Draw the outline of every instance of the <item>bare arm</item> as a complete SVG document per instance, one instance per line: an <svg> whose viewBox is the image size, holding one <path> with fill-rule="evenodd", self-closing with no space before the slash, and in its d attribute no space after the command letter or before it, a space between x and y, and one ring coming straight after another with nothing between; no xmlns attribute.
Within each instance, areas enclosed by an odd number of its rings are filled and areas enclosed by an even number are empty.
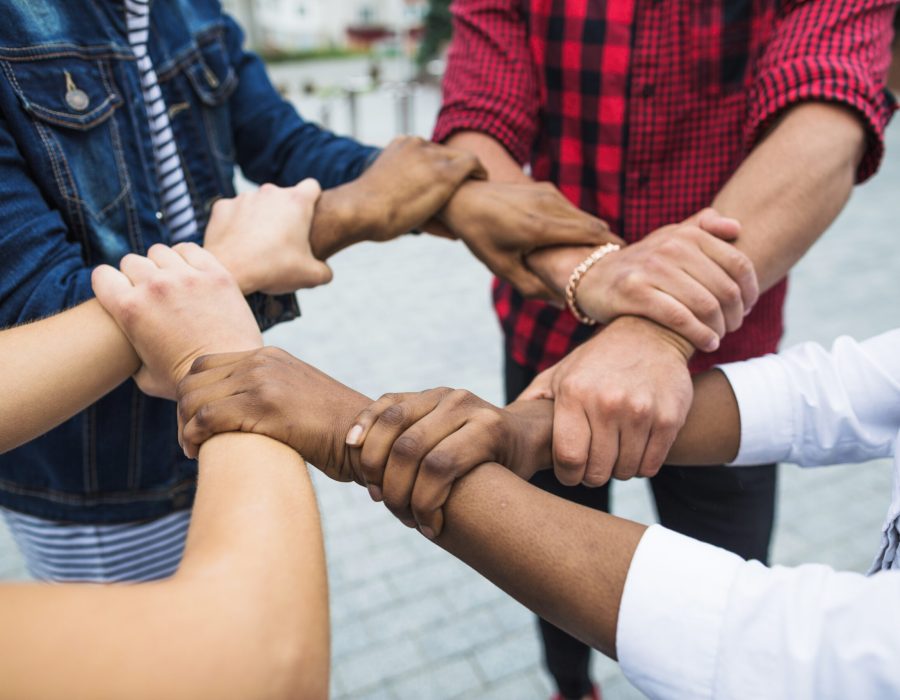
<svg viewBox="0 0 900 700"><path fill-rule="evenodd" d="M865 132L858 116L843 107L822 103L807 103L796 106L786 113L769 134L752 152L713 201L713 207L723 214L741 220L742 234L735 244L754 264L762 291L769 289L789 271L834 220L849 198L865 145Z"/></svg>
<svg viewBox="0 0 900 700"><path fill-rule="evenodd" d="M328 622L325 565L314 495L301 458L292 450L260 436L224 435L204 446L200 460L200 483L184 561L173 579L140 585L13 585L0 588L0 614L4 621L0 634L0 697L14 699L61 697L100 700L104 698L325 698L328 686Z"/></svg>
<svg viewBox="0 0 900 700"><path fill-rule="evenodd" d="M5 452L51 429L105 395L137 371L141 363L130 343L113 320L95 299L60 314L34 323L0 332L0 355L4 360L0 367L0 384L4 389L0 403L0 452Z"/></svg>

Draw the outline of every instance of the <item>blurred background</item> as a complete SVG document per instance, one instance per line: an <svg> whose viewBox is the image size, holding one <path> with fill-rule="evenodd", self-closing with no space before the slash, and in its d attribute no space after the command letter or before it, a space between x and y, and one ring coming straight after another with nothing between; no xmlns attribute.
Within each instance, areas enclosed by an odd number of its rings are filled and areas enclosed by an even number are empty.
<svg viewBox="0 0 900 700"><path fill-rule="evenodd" d="M333 642L332 694L335 698L536 700L550 697L551 686L541 667L534 619L525 609L455 560L397 522L359 486L333 483L315 474L326 537L332 598ZM442 385L467 388L493 402L502 403L500 332L490 304L490 277L460 243L411 235L391 243L358 245L332 259L336 280L327 287L300 293L303 318L267 333L267 342L284 348L370 396ZM440 102L441 55L450 31L448 0L233 0L225 3L247 30L248 42L266 57L274 83L306 118L381 146L399 132L429 136ZM864 338L900 324L900 254L895 240L900 232L900 122L889 129L887 157L878 176L858 190L839 220L795 269L789 295L785 345L807 340L828 343L842 333ZM779 565L818 562L863 573L870 565L890 496L890 467L885 461L872 464L804 471L792 466L780 467L779 506L773 558ZM647 523L656 518L645 482L615 483L615 513ZM596 654L595 673L607 700L643 697L620 675L615 664ZM5 531L0 530L0 578L21 579L27 575Z"/></svg>

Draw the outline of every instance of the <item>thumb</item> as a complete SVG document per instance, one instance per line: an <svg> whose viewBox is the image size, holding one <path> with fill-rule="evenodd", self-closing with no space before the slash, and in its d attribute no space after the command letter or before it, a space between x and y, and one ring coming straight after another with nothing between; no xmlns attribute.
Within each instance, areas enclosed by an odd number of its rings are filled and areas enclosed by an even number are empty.
<svg viewBox="0 0 900 700"><path fill-rule="evenodd" d="M100 265L93 270L91 278L93 291L99 302L111 315L116 316L116 312L121 308L123 300L133 292L134 288L127 276L110 265Z"/></svg>
<svg viewBox="0 0 900 700"><path fill-rule="evenodd" d="M553 369L552 367L538 374L535 378L517 398L517 400L529 400L548 399L552 400L555 398L552 390L552 383Z"/></svg>

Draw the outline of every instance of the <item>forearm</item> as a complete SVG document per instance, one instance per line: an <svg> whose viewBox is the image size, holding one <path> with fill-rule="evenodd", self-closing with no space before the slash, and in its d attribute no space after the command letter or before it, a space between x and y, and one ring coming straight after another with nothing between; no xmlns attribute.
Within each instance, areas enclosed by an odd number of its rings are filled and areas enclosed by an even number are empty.
<svg viewBox="0 0 900 700"><path fill-rule="evenodd" d="M834 220L849 198L854 182L856 170L864 151L865 132L858 118L846 108L823 103L806 103L795 107L785 114L768 135L751 153L712 202L712 206L720 213L740 220L743 230L735 246L746 254L755 266L761 290L765 291L781 280Z"/></svg>
<svg viewBox="0 0 900 700"><path fill-rule="evenodd" d="M34 583L0 589L0 608L5 622L0 632L0 669L4 678L0 697L18 700L47 697L83 698L93 700L128 698L325 698L328 685L327 594L323 553L315 502L305 468L296 453L264 437L224 435L208 441L200 461L201 481L184 560L176 576L166 581L134 586L47 586ZM44 672L48 658L54 660L54 673Z"/></svg>
<svg viewBox="0 0 900 700"><path fill-rule="evenodd" d="M519 183L530 182L530 178L503 145L487 134L473 131L462 131L456 133L445 142L447 146L472 153L479 159L487 171L489 179L501 182Z"/></svg>
<svg viewBox="0 0 900 700"><path fill-rule="evenodd" d="M323 192L317 204L310 230L309 239L312 252L317 259L324 261L347 247L368 239L372 236L366 231L363 212L354 212L350 204L352 198L347 196L350 185L343 185L334 189Z"/></svg>
<svg viewBox="0 0 900 700"><path fill-rule="evenodd" d="M604 514L558 498L532 486L498 465L486 464L476 469L456 483L445 507L445 528L436 543L468 564L543 618L610 656L615 657L615 637L619 605L630 562L646 526Z"/></svg>
<svg viewBox="0 0 900 700"><path fill-rule="evenodd" d="M125 335L97 301L93 300L46 319L0 332L0 357L5 358L1 371L5 399L0 402L0 452L5 452L46 432L98 400L136 372L140 366L140 361Z"/></svg>

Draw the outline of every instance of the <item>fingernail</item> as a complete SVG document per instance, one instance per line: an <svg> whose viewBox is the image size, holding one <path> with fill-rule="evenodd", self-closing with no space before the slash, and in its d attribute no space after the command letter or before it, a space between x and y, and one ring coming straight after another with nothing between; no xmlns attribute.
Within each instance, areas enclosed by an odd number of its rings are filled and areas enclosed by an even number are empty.
<svg viewBox="0 0 900 700"><path fill-rule="evenodd" d="M411 520L404 520L406 519L400 521L409 528L411 528L415 529L417 525L416 525L415 521Z"/></svg>
<svg viewBox="0 0 900 700"><path fill-rule="evenodd" d="M420 528L421 533L427 538L431 540L435 538L435 533L433 529L427 526L424 526Z"/></svg>
<svg viewBox="0 0 900 700"><path fill-rule="evenodd" d="M708 352L713 352L717 350L720 346L720 342L718 338L714 338L714 339L710 341L707 345L705 349Z"/></svg>
<svg viewBox="0 0 900 700"><path fill-rule="evenodd" d="M359 446L363 431L363 427L357 424L352 427L348 433L345 440L346 444L352 446Z"/></svg>
<svg viewBox="0 0 900 700"><path fill-rule="evenodd" d="M382 489L375 485L371 484L367 486L369 494L373 501L380 502L383 500Z"/></svg>
<svg viewBox="0 0 900 700"><path fill-rule="evenodd" d="M751 308L746 309L744 313L744 317L748 317L753 310L753 307L749 307Z"/></svg>

